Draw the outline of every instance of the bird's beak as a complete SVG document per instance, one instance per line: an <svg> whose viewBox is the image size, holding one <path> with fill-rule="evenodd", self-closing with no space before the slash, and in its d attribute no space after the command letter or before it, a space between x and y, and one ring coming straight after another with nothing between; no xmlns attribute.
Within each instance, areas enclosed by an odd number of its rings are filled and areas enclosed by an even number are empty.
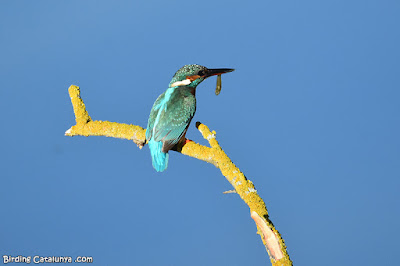
<svg viewBox="0 0 400 266"><path fill-rule="evenodd" d="M205 74L204 77L205 78L207 78L211 76L220 75L222 74L231 72L235 70L235 69L222 68L220 69L208 69Z"/></svg>

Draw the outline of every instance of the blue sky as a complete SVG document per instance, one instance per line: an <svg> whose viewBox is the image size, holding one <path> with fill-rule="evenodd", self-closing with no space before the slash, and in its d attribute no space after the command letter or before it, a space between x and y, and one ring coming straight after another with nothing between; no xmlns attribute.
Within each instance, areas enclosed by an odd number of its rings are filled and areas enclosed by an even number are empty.
<svg viewBox="0 0 400 266"><path fill-rule="evenodd" d="M400 215L400 126L399 84L400 6L399 1L205 1L0 1L0 111L2 115L0 199L2 213L0 221L0 255L47 256L92 256L96 265L269 265L269 260L246 206L236 194L223 195L231 186L214 166L171 151L168 170L160 174L153 170L148 147L140 150L130 141L102 137L65 137L64 132L74 124L74 116L67 90L72 83L79 86L92 119L136 124L145 127L153 101L166 89L173 74L182 65L196 63L212 68L236 68L235 72L223 76L221 95L215 96L215 77L203 82L197 89L197 112L193 121L201 121L217 132L217 138L228 155L254 184L267 205L271 219L286 241L291 258L296 265L392 265L397 261ZM207 145L192 123L186 137Z"/></svg>

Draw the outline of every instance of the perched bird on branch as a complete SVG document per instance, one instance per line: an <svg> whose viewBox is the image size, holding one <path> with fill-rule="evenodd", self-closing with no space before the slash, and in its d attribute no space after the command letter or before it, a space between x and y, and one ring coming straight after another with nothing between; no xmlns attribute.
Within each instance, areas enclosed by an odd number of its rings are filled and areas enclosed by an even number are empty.
<svg viewBox="0 0 400 266"><path fill-rule="evenodd" d="M159 172L164 171L168 165L168 151L178 144L186 140L185 135L196 110L196 100L195 96L196 88L202 81L211 76L218 75L234 71L234 69L209 69L203 66L194 64L190 65L185 65L176 72L171 81L167 90L156 99L151 110L146 131L146 141L148 144L152 158L153 167Z"/></svg>

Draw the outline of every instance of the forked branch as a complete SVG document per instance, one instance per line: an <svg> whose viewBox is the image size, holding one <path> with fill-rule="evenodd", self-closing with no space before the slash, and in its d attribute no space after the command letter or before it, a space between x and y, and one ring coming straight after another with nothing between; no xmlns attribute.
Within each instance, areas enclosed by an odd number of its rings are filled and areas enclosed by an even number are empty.
<svg viewBox="0 0 400 266"><path fill-rule="evenodd" d="M222 149L216 139L216 132L212 131L205 125L197 121L196 126L203 136L209 142L210 148L191 141L184 143L183 146L177 148L176 151L188 156L203 160L216 166L231 184L236 192L250 208L250 213L257 226L259 234L268 252L272 265L276 266L281 265L292 265L283 240L281 236L269 219L268 213L264 202L258 194L252 182L246 178L244 174L234 165L230 159ZM75 114L76 124L65 132L65 136L74 136L78 135L85 136L103 136L133 140L141 149L145 144L145 129L139 126L105 121L93 121L87 111L80 94L80 90L78 86L71 85L69 89L69 93Z"/></svg>

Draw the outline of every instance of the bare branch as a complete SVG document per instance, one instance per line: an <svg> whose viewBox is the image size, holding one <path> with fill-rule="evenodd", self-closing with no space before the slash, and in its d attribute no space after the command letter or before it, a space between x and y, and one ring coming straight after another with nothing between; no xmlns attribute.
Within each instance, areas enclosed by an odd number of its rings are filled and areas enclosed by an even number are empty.
<svg viewBox="0 0 400 266"><path fill-rule="evenodd" d="M216 138L216 132L212 131L205 125L197 121L196 126L203 136L209 143L211 147L207 147L191 141L184 142L181 147L177 147L176 151L188 156L202 160L212 164L217 167L230 183L234 187L234 191L238 194L249 207L251 215L257 225L258 231L269 255L272 265L292 265L283 240L281 236L269 219L267 210L264 202L257 192L252 182L246 178L244 174L236 167L220 146ZM65 132L65 136L104 136L131 140L141 148L145 145L145 129L139 126L106 121L93 121L87 111L80 94L79 86L71 85L69 89L69 93L75 114L76 124Z"/></svg>

